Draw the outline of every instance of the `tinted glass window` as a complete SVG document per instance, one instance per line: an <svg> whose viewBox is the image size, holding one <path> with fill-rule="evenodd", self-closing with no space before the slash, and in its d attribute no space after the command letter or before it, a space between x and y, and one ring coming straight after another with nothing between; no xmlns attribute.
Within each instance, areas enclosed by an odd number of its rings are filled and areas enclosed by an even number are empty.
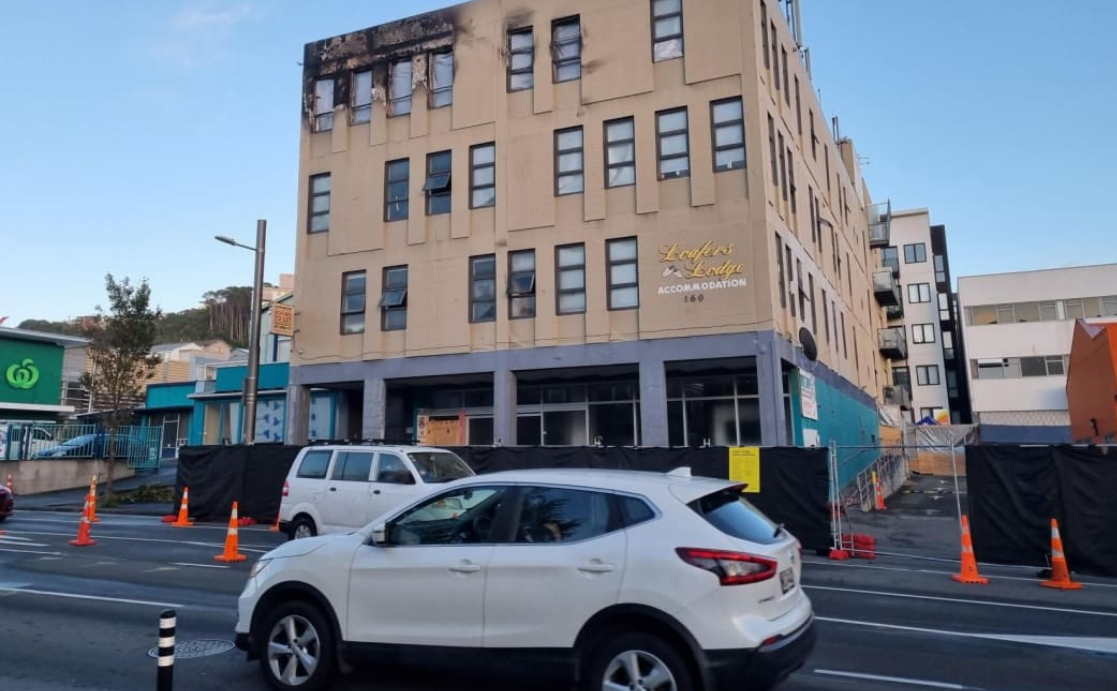
<svg viewBox="0 0 1117 691"><path fill-rule="evenodd" d="M395 484L415 484L414 477L401 459L396 456L381 453L379 461L376 482Z"/></svg>
<svg viewBox="0 0 1117 691"><path fill-rule="evenodd" d="M609 532L611 524L609 495L599 492L554 488L525 488L519 522L514 541L523 543L570 542L594 538Z"/></svg>
<svg viewBox="0 0 1117 691"><path fill-rule="evenodd" d="M779 541L783 537L776 537L777 526L750 504L737 489L730 488L703 497L690 503L690 508L703 517L712 525L729 536L761 544L769 544Z"/></svg>
<svg viewBox="0 0 1117 691"><path fill-rule="evenodd" d="M441 483L475 475L469 466L456 455L444 452L415 452L408 454L421 478L426 483Z"/></svg>
<svg viewBox="0 0 1117 691"><path fill-rule="evenodd" d="M332 451L324 450L322 451L310 451L306 453L300 465L297 477L302 478L322 479L326 477Z"/></svg>
<svg viewBox="0 0 1117 691"><path fill-rule="evenodd" d="M507 489L500 487L468 487L441 494L404 513L389 526L389 543L399 545L474 544L489 543L492 539L492 529Z"/></svg>
<svg viewBox="0 0 1117 691"><path fill-rule="evenodd" d="M335 480L369 482L372 465L373 454L365 452L340 452L331 477Z"/></svg>
<svg viewBox="0 0 1117 691"><path fill-rule="evenodd" d="M650 520L655 517L655 513L644 500L639 499L632 497L626 497L622 496L618 498L621 505L625 527L630 526Z"/></svg>

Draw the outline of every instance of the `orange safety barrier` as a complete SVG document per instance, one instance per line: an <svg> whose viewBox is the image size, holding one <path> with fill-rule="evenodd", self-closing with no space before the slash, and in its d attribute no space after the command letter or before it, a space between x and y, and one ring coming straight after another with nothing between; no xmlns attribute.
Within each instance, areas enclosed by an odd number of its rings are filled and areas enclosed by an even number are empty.
<svg viewBox="0 0 1117 691"><path fill-rule="evenodd" d="M961 517L962 525L961 545L962 544L960 573L951 576L953 580L966 584L988 584L988 579L980 576L978 570L972 542L968 520L968 516L964 515Z"/></svg>
<svg viewBox="0 0 1117 691"><path fill-rule="evenodd" d="M241 562L247 559L246 555L239 553L238 518L238 503L234 501L228 527L227 536L223 554L215 556L215 560L221 562Z"/></svg>
<svg viewBox="0 0 1117 691"><path fill-rule="evenodd" d="M1073 581L1070 577L1068 564L1065 557L1057 520L1053 518L1051 522L1051 578L1041 582L1041 586L1058 589L1069 590L1075 590L1083 588L1082 583Z"/></svg>

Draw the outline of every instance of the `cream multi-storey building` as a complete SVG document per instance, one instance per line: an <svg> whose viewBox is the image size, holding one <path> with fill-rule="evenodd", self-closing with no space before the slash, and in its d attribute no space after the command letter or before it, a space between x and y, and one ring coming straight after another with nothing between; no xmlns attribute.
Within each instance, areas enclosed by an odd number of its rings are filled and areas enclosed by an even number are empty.
<svg viewBox="0 0 1117 691"><path fill-rule="evenodd" d="M873 282L877 246L887 245L889 217L871 202L850 140L836 137L822 114L797 37L798 12L771 0L539 0L529 3L476 1L315 42L305 46L295 307L287 429L290 442L305 440L311 388L344 391L336 425L340 438L409 439L438 422L439 440L473 444L744 445L876 441L876 400L890 378L882 350L897 358L905 346L902 328L888 330Z"/></svg>

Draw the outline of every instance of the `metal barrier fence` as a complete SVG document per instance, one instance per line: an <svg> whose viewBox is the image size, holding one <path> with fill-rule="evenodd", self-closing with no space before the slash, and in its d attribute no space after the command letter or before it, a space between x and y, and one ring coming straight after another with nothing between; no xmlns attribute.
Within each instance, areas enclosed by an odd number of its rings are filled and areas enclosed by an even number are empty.
<svg viewBox="0 0 1117 691"><path fill-rule="evenodd" d="M0 423L0 460L102 459L108 457L109 433L102 425L41 422ZM124 460L129 468L138 470L159 468L162 427L124 426L118 428L113 444L114 458Z"/></svg>

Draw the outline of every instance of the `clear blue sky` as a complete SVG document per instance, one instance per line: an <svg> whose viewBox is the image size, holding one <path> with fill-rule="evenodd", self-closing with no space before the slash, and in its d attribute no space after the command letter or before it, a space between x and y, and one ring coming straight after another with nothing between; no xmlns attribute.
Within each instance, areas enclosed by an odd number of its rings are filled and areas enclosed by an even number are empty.
<svg viewBox="0 0 1117 691"><path fill-rule="evenodd" d="M89 313L103 300L103 274L150 278L156 300L167 311L194 306L205 291L251 280L251 254L213 242L213 234L229 234L251 243L257 217L269 219L268 280L293 269L302 45L310 41L450 4L442 0L335 0L321 3L290 0L117 0L111 3L40 0L5 3L0 78L7 95L0 113L0 257L0 316L10 316L9 327L26 318L57 319ZM1110 120L1117 102L1117 48L1111 33L1117 22L1117 2L1082 0L1064 8L1047 0L803 0L803 26L826 116L836 115L869 163L865 170L874 198L891 198L895 208L929 206L934 223L946 223L954 273L960 275L1041 267L1117 261L1117 226L1110 206L1117 197L1117 144Z"/></svg>

